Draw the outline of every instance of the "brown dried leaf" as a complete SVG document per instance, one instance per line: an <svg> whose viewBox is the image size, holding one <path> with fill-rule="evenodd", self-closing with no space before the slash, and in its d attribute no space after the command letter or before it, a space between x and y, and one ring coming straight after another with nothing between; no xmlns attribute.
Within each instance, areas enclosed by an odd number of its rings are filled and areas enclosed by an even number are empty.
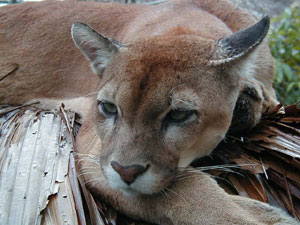
<svg viewBox="0 0 300 225"><path fill-rule="evenodd" d="M211 165L227 163L225 164L236 163L242 167L237 171L245 176L237 179L235 175L228 175L222 174L222 177L228 177L228 179L238 191L239 195L245 196L249 196L256 199L267 201L271 204L279 206L287 211L295 217L300 218L300 187L299 183L300 179L300 125L299 121L300 115L300 109L293 105L284 108L280 105L275 109L270 111L263 119L257 127L248 135L241 140L239 137L229 138L215 150L214 157L219 160L213 161ZM259 164L260 166L254 168L244 164ZM223 181L223 186L227 186L224 190L230 190L230 186Z"/></svg>

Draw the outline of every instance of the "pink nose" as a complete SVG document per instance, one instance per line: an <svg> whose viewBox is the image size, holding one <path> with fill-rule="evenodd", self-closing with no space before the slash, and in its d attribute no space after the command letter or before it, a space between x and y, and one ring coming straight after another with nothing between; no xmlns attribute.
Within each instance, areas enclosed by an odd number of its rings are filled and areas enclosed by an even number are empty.
<svg viewBox="0 0 300 225"><path fill-rule="evenodd" d="M125 183L129 185L135 181L137 177L145 172L146 172L149 167L149 165L148 165L145 167L141 165L136 165L136 164L128 166L123 166L116 162L117 161L112 161L111 164L112 168L119 174L121 178Z"/></svg>

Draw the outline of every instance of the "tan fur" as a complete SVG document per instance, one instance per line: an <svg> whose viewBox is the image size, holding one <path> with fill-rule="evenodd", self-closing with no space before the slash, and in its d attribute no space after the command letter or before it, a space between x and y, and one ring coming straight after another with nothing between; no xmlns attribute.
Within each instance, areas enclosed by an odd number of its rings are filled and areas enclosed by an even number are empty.
<svg viewBox="0 0 300 225"><path fill-rule="evenodd" d="M247 54L229 64L216 66L209 62L218 54L218 40L255 23L254 19L225 0L174 0L158 6L127 5L74 2L51 2L24 4L0 8L0 104L19 104L36 100L42 100L42 107L52 108L62 101L83 114L85 121L78 136L77 145L78 163L83 180L94 194L101 197L117 209L130 216L159 224L295 224L297 223L278 210L259 202L226 194L209 176L201 173L197 177L180 180L181 172L194 158L209 154L224 137L229 128L238 118L233 117L234 111L238 104L246 108L250 128L258 122L263 112L277 103L272 87L273 73L273 63L266 40ZM123 182L111 165L111 161L116 161L123 166L138 164L144 166L148 165L149 169L129 186ZM166 117L170 111L179 108L196 112L184 123L177 125L166 123ZM116 105L118 109L118 119L106 118L99 102L107 101ZM87 62L73 44L69 33L72 23L78 21L85 22L101 33L101 35L80 23L74 24L72 32L74 42L91 62L93 70L101 79L92 74ZM257 92L253 98L245 91L249 87ZM162 195L166 190L167 196Z"/></svg>

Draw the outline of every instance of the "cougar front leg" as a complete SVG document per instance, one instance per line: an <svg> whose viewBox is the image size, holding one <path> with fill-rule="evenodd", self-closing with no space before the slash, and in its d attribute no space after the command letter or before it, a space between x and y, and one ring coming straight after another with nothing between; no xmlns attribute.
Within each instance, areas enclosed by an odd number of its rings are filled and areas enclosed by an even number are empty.
<svg viewBox="0 0 300 225"><path fill-rule="evenodd" d="M172 188L172 193L169 193L170 197L169 201L164 204L164 207L170 207L166 210L164 209L173 224L204 225L218 225L216 224L229 225L235 224L238 225L267 225L295 225L300 223L298 222L284 213L280 210L258 201L243 197L228 194L207 174L201 172L198 176L190 179L176 181Z"/></svg>
<svg viewBox="0 0 300 225"><path fill-rule="evenodd" d="M131 217L153 223L164 225L215 225L219 224L226 225L256 225L260 224L277 225L281 224L290 225L294 225L298 224L295 220L286 215L280 210L263 203L250 199L237 196L229 195L208 175L204 173L200 173L197 177L193 177L176 181L173 185L161 193L153 195L142 195L127 197L120 192L112 189L106 184L104 176L99 184L91 188L92 192L110 204L116 209L125 214Z"/></svg>
<svg viewBox="0 0 300 225"><path fill-rule="evenodd" d="M133 204L137 202L141 208L138 208L144 216L150 211L152 216L147 218L152 222L163 225L165 224L182 225L215 225L219 224L226 225L256 225L260 224L277 225L283 224L288 225L295 225L300 223L286 215L280 210L258 201L238 196L228 195L208 174L202 173L197 177L189 179L177 180L166 193L164 197L157 195L150 197L139 197L131 200Z"/></svg>

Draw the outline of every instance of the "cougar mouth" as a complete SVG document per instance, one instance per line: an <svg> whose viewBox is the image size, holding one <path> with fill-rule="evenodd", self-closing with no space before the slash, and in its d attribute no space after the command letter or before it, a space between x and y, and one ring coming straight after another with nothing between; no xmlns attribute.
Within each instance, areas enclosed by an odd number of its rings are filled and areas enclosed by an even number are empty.
<svg viewBox="0 0 300 225"><path fill-rule="evenodd" d="M140 195L150 195L159 193L166 189L172 183L175 178L176 173L165 175L160 175L153 173L150 168L145 172L141 175L137 176L135 180L131 182L127 182L110 165L104 169L106 178L110 187L121 192L128 197L132 197Z"/></svg>

